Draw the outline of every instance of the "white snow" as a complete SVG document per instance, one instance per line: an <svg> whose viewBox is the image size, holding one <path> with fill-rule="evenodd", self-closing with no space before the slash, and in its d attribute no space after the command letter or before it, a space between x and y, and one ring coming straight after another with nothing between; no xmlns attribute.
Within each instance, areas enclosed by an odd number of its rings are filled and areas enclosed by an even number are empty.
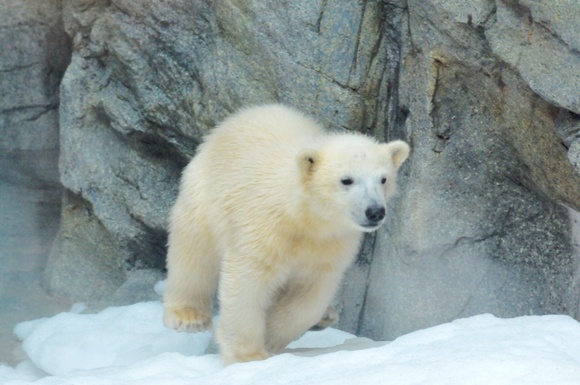
<svg viewBox="0 0 580 385"><path fill-rule="evenodd" d="M165 329L161 323L162 305L158 301L127 306L108 308L97 314L61 313L55 317L20 323L15 330L32 362L23 362L15 368L0 364L0 384L88 385L235 384L269 385L276 384L330 384L334 385L367 384L447 384L473 384L580 385L580 323L567 316L559 315L522 317L511 319L499 319L489 315L474 316L405 335L390 343L373 341L333 329L309 333L291 345L287 352L264 361L222 366L218 354L203 354L211 338L210 333L184 334Z"/></svg>

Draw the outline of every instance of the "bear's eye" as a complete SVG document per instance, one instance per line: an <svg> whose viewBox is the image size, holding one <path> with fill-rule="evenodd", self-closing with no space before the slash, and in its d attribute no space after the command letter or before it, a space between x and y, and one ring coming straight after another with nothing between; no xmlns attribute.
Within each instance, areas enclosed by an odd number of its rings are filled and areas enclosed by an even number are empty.
<svg viewBox="0 0 580 385"><path fill-rule="evenodd" d="M347 185L352 185L354 182L352 178L346 177L344 178L342 178L341 181L342 185L349 186Z"/></svg>
<svg viewBox="0 0 580 385"><path fill-rule="evenodd" d="M386 176L385 178L384 176L381 180L381 184L385 184L387 180Z"/></svg>

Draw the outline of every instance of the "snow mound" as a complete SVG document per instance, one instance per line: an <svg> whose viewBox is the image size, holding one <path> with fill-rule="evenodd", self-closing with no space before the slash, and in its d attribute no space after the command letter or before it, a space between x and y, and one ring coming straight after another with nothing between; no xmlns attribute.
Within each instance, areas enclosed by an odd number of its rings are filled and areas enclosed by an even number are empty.
<svg viewBox="0 0 580 385"><path fill-rule="evenodd" d="M114 366L124 366L153 357L165 352L173 352L188 356L203 355L211 337L210 332L195 334L179 333L165 328L161 321L162 304L158 302L148 302L129 306L108 308L97 314L62 313L51 318L19 323L15 329L15 333L23 342L23 348L33 362L46 373L57 376L65 376L77 370L86 370Z"/></svg>
<svg viewBox="0 0 580 385"><path fill-rule="evenodd" d="M482 315L456 321L408 334L390 343L373 341L333 329L308 333L290 346L287 352L264 361L232 365L224 368L216 354L203 354L211 338L210 333L182 334L164 328L161 321L162 305L158 301L122 307L109 308L95 315L66 313L49 318L19 324L15 330L32 362L48 374L43 377L31 363L23 363L15 368L0 365L0 384L80 385L183 384L249 384L256 385L289 384L418 384L475 384L580 385L580 323L567 316L533 316L510 319L499 319L489 315Z"/></svg>

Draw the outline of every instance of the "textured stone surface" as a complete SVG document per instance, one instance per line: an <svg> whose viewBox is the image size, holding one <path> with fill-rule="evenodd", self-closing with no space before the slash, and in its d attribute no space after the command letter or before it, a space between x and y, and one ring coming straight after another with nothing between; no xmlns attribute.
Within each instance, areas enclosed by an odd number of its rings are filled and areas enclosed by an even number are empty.
<svg viewBox="0 0 580 385"><path fill-rule="evenodd" d="M58 96L59 84L70 57L70 44L62 23L61 1L57 0L36 1L32 0L1 0L0 5L0 262L0 361L15 365L26 358L25 353L19 349L20 343L13 333L14 326L21 321L52 315L68 309L71 304L66 298L49 296L41 284L41 279L51 245L59 226L62 187L59 182L58 163Z"/></svg>
<svg viewBox="0 0 580 385"><path fill-rule="evenodd" d="M70 192L65 192L63 199L61 217L61 225L53 245L45 271L45 282L52 292L70 298L86 301L106 296L111 296L117 288L124 282L125 274L122 262L119 258L119 243L107 230L95 216L93 210L81 199Z"/></svg>
<svg viewBox="0 0 580 385"><path fill-rule="evenodd" d="M568 158L570 162L575 168L578 173L580 173L580 115L577 115L563 109L559 114L556 120L556 124L558 133L564 144L568 149Z"/></svg>
<svg viewBox="0 0 580 385"><path fill-rule="evenodd" d="M50 316L69 309L73 303L61 297L50 297L41 285L41 279L52 241L59 227L60 207L62 188L58 182L58 173L55 167L58 154L53 150L20 151L0 152L0 326L0 361L14 366L28 357L18 347L22 344L12 332L17 323L27 320Z"/></svg>
<svg viewBox="0 0 580 385"><path fill-rule="evenodd" d="M70 57L70 43L62 25L60 0L35 1L31 0L5 0L0 3L0 75L0 130L0 150L22 149L27 150L58 148L58 86Z"/></svg>
<svg viewBox="0 0 580 385"><path fill-rule="evenodd" d="M557 128L559 111L552 103L572 109L574 105L561 100L574 100L578 94L565 87L558 91L559 103L520 66L499 60L489 30L504 30L501 39L512 39L506 32L517 25L514 20L503 20L497 14L506 6L501 2L476 2L471 10L448 3L408 1L408 17L403 20L402 61L399 103L410 111L406 126L408 139L413 145L413 153L402 180L401 193L386 228L379 233L373 255L363 311L358 324L358 332L376 338L392 338L407 332L459 317L485 312L507 317L524 314L567 313L578 316L577 299L580 293L577 268L580 255L571 234L569 213L563 205L578 209L580 201L580 174L571 166ZM543 82L560 75L552 67L545 76L539 73L533 74ZM518 50L519 40L505 42L505 52ZM535 61L549 61L545 53L539 53Z"/></svg>
<svg viewBox="0 0 580 385"><path fill-rule="evenodd" d="M276 1L186 1L72 0L63 2L64 27L74 43L74 53L61 88L61 180L67 189L62 228L47 270L47 284L58 292L95 298L114 297L128 272L140 267L161 268L164 262L165 218L175 197L179 174L203 136L218 121L239 106L276 101L292 104L317 118L329 128L363 131L383 139L406 139L412 146L412 155L401 171L400 194L391 202L387 227L366 239L358 261L348 273L336 303L342 311L340 327L379 339L390 339L409 331L484 311L505 317L526 314L565 313L580 317L580 251L574 237L580 203L580 174L574 166L578 155L579 22L568 2L520 0L436 1L292 1L282 6ZM83 282L95 282L91 289L78 287Z"/></svg>
<svg viewBox="0 0 580 385"><path fill-rule="evenodd" d="M519 2L513 1L498 1L495 15L490 22L490 27L485 30L485 34L494 53L507 63L517 69L522 77L533 90L550 102L580 114L580 95L577 91L580 87L580 56L578 52L578 43L580 7L572 2L553 2L532 0Z"/></svg>
<svg viewBox="0 0 580 385"><path fill-rule="evenodd" d="M524 157L512 147L524 144L523 140L505 136L514 131L518 118L522 120L530 141L540 143L518 111L512 120L491 106L502 95L490 78L460 64L448 63L439 70L431 114L433 135L430 140L414 141L415 156L420 151L423 159L411 170L392 224L378 238L373 260L361 331L376 338L391 338L418 328L483 312L490 312L503 317L531 314L571 311L575 308L574 283L574 269L577 263L573 255L567 211L532 189ZM465 90L486 90L484 94L468 94ZM389 279L380 279L387 271Z"/></svg>
<svg viewBox="0 0 580 385"><path fill-rule="evenodd" d="M576 170L580 173L580 140L577 140L573 142L568 151L568 156L569 160Z"/></svg>

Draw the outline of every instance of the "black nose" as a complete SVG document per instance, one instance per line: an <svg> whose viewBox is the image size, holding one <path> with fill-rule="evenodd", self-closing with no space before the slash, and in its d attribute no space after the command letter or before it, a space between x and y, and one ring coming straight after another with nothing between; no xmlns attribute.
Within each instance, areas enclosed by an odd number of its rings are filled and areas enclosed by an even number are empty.
<svg viewBox="0 0 580 385"><path fill-rule="evenodd" d="M385 216L385 208L380 206L371 206L366 209L365 213L368 220L374 222L378 222L382 220Z"/></svg>

